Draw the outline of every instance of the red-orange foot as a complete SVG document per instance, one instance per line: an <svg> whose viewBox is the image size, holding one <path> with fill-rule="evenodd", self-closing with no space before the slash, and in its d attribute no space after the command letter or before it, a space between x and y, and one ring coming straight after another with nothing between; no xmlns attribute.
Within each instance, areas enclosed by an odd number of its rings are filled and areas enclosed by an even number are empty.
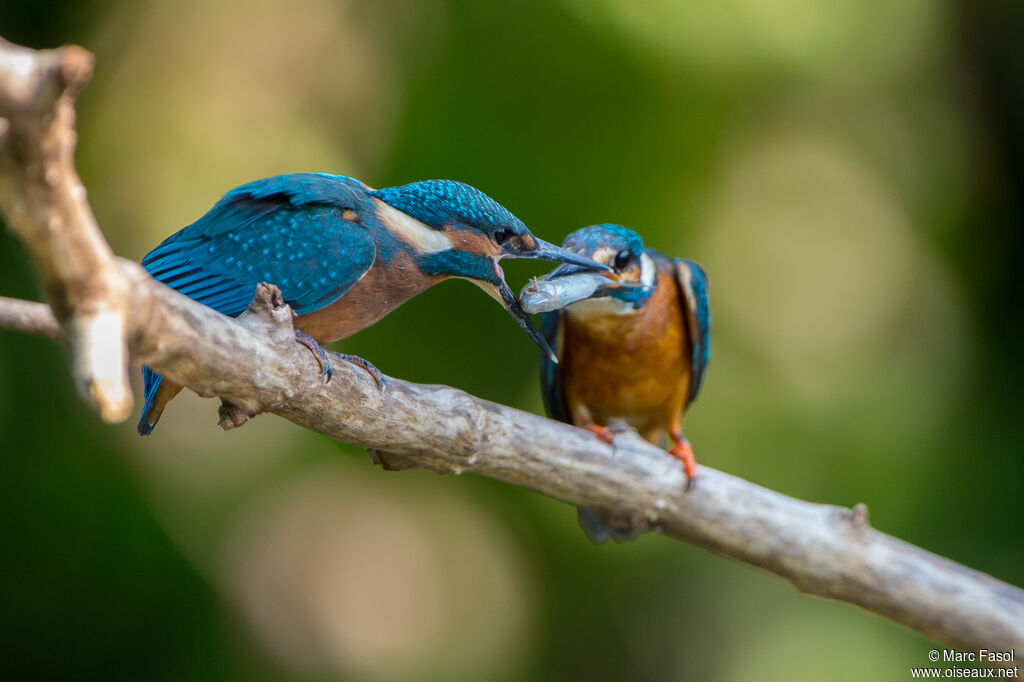
<svg viewBox="0 0 1024 682"><path fill-rule="evenodd" d="M588 424L581 427L592 433L608 445L612 445L614 440L614 433L607 427L594 424Z"/></svg>
<svg viewBox="0 0 1024 682"><path fill-rule="evenodd" d="M692 448L689 442L682 434L681 430L672 429L670 436L674 443L673 447L669 451L670 454L682 461L687 480L685 490L689 491L693 489L696 483L698 476L696 461Z"/></svg>

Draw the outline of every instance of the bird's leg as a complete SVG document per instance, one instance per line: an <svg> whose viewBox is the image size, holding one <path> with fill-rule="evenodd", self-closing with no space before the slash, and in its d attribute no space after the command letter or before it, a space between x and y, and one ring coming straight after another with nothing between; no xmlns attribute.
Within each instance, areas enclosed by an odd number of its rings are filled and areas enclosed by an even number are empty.
<svg viewBox="0 0 1024 682"><path fill-rule="evenodd" d="M338 356L349 363L354 364L363 369L373 377L381 391L385 390L387 384L386 379L378 369L370 362L360 357L354 355L339 353Z"/></svg>
<svg viewBox="0 0 1024 682"><path fill-rule="evenodd" d="M677 423L672 423L669 428L669 436L674 444L669 453L682 461L687 480L685 488L686 491L692 490L696 483L698 476L696 461L691 445L682 432L681 426Z"/></svg>
<svg viewBox="0 0 1024 682"><path fill-rule="evenodd" d="M295 330L296 340L311 352L317 360L321 368L321 376L325 376L325 383L329 382L333 375L333 369L326 351L319 345L317 341L303 331ZM386 387L386 379L376 367L365 359L354 355L338 353L337 356L343 360L358 366L368 373L375 381L382 392Z"/></svg>
<svg viewBox="0 0 1024 682"><path fill-rule="evenodd" d="M321 376L325 377L324 383L329 383L333 375L333 371L331 363L325 350L318 344L316 340L304 332L295 329L295 335L297 342L307 348L315 357L321 369Z"/></svg>
<svg viewBox="0 0 1024 682"><path fill-rule="evenodd" d="M605 426L601 426L593 423L583 424L582 428L592 433L608 445L612 445L614 440L614 434L612 430Z"/></svg>

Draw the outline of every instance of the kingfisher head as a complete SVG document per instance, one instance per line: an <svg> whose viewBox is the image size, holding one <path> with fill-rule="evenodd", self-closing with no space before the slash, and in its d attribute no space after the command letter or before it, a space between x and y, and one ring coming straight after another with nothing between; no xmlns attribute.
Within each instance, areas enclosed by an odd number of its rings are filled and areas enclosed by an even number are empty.
<svg viewBox="0 0 1024 682"><path fill-rule="evenodd" d="M499 262L502 258L524 258L548 260L593 269L608 270L606 265L536 238L518 218L487 195L464 183L447 180L429 180L396 187L373 190L368 194L379 201L377 213L382 225L408 248L421 272L432 277L455 277L468 279L482 288L505 308L534 342L554 359L554 354L521 307L506 283Z"/></svg>
<svg viewBox="0 0 1024 682"><path fill-rule="evenodd" d="M593 282L594 269L573 264L562 265L545 278L548 282L558 282L564 285L571 278L590 283L576 287L564 287L559 290L559 296L569 296L558 302L560 307L566 305L574 312L585 314L589 312L627 314L643 306L649 298L656 281L656 266L645 250L641 237L632 230L616 224L600 224L582 228L568 235L562 244L565 249L605 266L604 279Z"/></svg>

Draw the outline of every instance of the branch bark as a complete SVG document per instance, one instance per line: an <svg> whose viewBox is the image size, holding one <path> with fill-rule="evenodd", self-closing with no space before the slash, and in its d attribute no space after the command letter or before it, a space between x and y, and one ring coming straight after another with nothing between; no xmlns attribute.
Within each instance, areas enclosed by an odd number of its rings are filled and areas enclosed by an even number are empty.
<svg viewBox="0 0 1024 682"><path fill-rule="evenodd" d="M67 340L50 307L42 303L36 303L0 296L0 327L19 330L43 336L67 346Z"/></svg>
<svg viewBox="0 0 1024 682"><path fill-rule="evenodd" d="M0 201L8 224L30 250L46 298L73 341L75 374L81 395L109 422L121 421L131 415L132 403L125 339L128 291L113 265L114 255L101 233L86 199L86 192L76 172L73 159L76 140L74 99L92 76L93 56L78 46L37 52L0 40L0 188Z"/></svg>
<svg viewBox="0 0 1024 682"><path fill-rule="evenodd" d="M0 152L0 207L14 230L27 244L55 314L49 317L41 304L0 299L0 325L69 340L77 359L75 371L88 396L109 421L128 416L112 382L127 373L129 362L145 364L202 395L221 397L221 425L231 429L266 411L330 437L367 448L385 469L424 468L443 473L473 472L541 492L566 502L606 510L618 523L661 531L782 576L802 591L859 605L917 630L938 641L965 650L1024 650L1024 591L870 528L864 507L852 509L803 502L704 466L699 487L684 496L684 477L676 462L632 432L619 435L612 449L583 430L473 397L450 387L418 385L391 378L383 393L365 372L336 358L334 380L323 385L315 359L293 340L292 313L274 286L261 285L248 313L230 319L152 280L138 264L113 257L89 211L72 164L73 118L70 99L82 81L71 78L65 61L80 49L35 53L0 44L0 115L9 121ZM71 140L49 156L54 139ZM34 117L51 120L41 126Z"/></svg>

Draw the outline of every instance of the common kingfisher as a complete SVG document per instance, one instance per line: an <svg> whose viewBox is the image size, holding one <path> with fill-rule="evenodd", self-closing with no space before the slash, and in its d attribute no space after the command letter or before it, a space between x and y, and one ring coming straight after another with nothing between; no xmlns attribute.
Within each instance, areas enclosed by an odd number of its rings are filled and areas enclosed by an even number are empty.
<svg viewBox="0 0 1024 682"><path fill-rule="evenodd" d="M157 280L226 315L237 316L246 310L260 282L274 283L296 314L296 338L316 355L328 380L332 368L320 345L343 339L373 324L406 301L442 280L455 277L471 280L499 302L550 358L555 357L505 282L500 258L532 258L590 267L604 266L536 238L518 218L485 194L463 182L432 180L376 190L346 176L297 172L258 180L230 190L200 219L166 239L143 259L142 266ZM141 436L151 433L166 405L182 388L144 366L145 403L137 428ZM351 355L340 356L368 370L383 387L383 377L370 363Z"/></svg>
<svg viewBox="0 0 1024 682"><path fill-rule="evenodd" d="M639 234L620 225L602 224L583 228L570 234L561 244L565 249L612 267L611 277L581 300L567 301L565 307L542 315L542 329L559 362L543 356L540 377L547 416L588 429L608 444L614 441L609 425L619 421L636 429L644 439L658 444L667 434L673 445L668 451L683 462L689 491L698 477L694 453L682 430L682 415L699 394L710 357L710 314L705 270L694 261L669 257L645 246ZM553 283L586 270L575 265L561 265L546 278ZM593 525L586 520L587 510L581 510L581 520L589 531Z"/></svg>

